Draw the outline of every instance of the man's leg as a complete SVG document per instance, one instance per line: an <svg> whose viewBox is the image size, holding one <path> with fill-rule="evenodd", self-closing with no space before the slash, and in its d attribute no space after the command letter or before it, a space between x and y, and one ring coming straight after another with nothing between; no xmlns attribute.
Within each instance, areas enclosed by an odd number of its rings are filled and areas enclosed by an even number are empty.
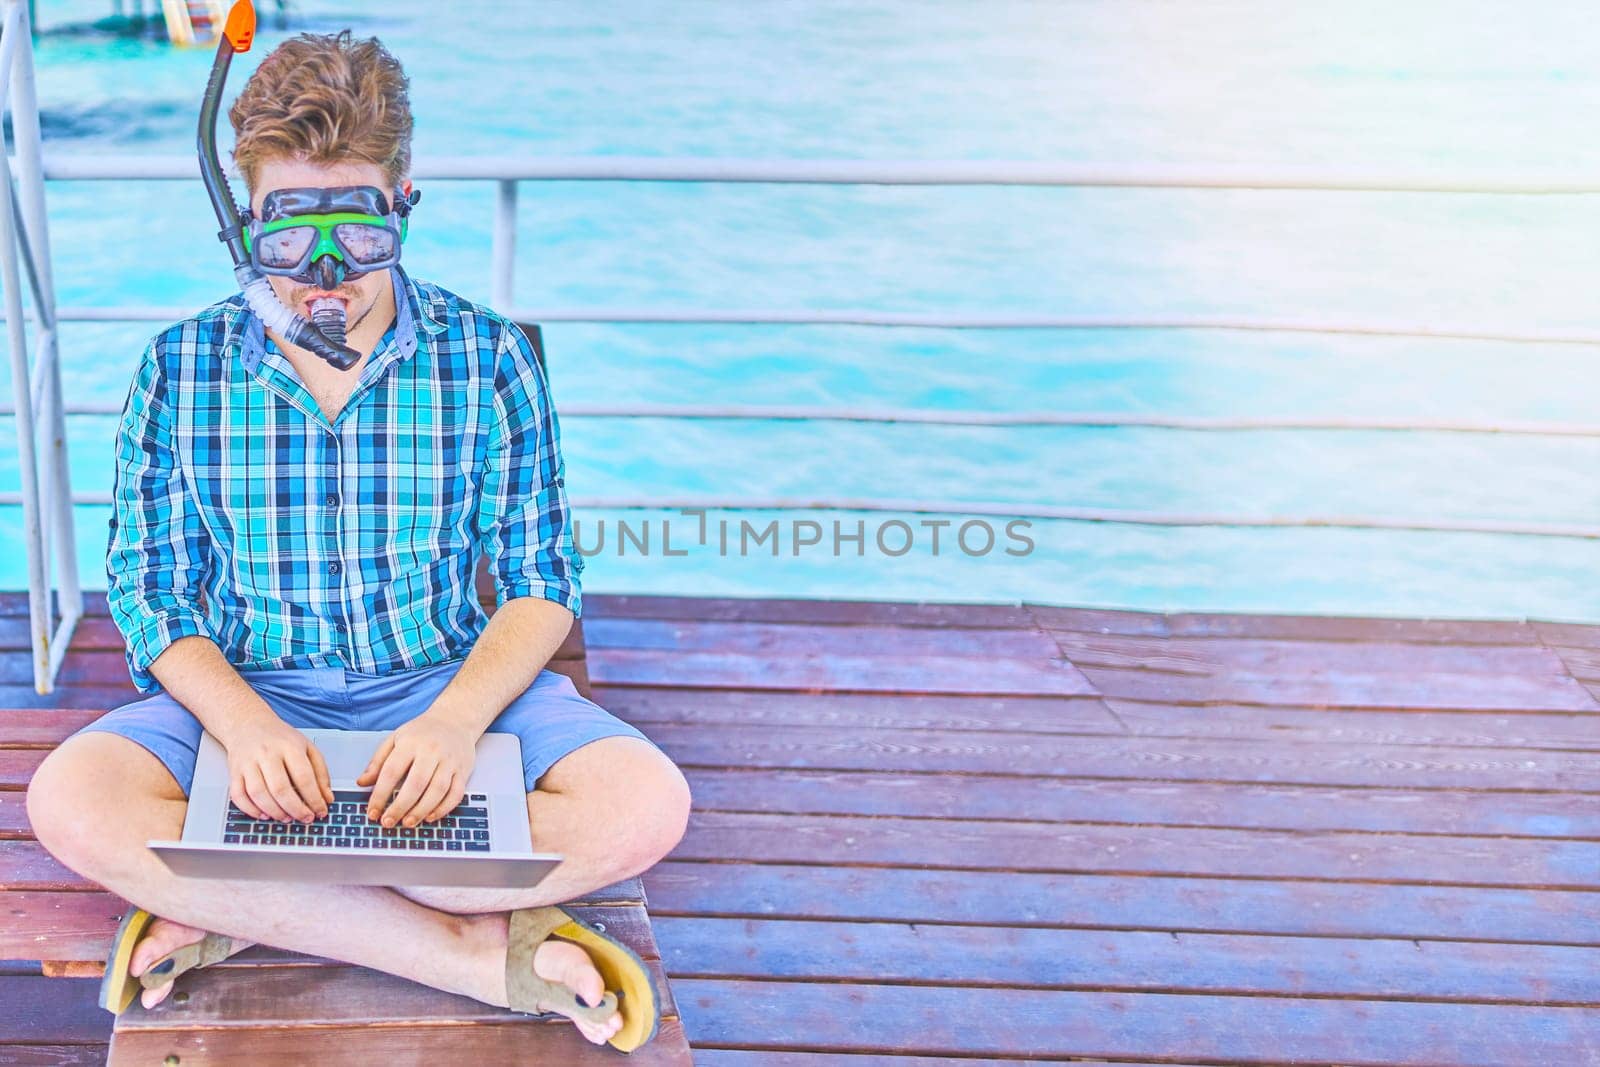
<svg viewBox="0 0 1600 1067"><path fill-rule="evenodd" d="M497 1006L506 1006L504 916L451 914L427 907L388 888L183 878L172 873L144 843L151 838L180 838L187 801L182 789L160 760L128 738L106 733L84 733L68 739L43 762L30 784L27 801L29 819L40 842L66 866L159 917L133 963L136 974L162 955L208 931L377 969ZM543 977L569 985L588 1002L598 1002L601 980L583 950L565 943L549 943L535 957L535 970ZM604 1041L621 1025L615 1020L606 1026L577 1023L589 1041ZM147 1005L162 998L147 991Z"/></svg>
<svg viewBox="0 0 1600 1067"><path fill-rule="evenodd" d="M528 794L528 809L534 850L561 854L565 860L537 886L527 890L432 887L397 887L398 891L413 900L456 913L500 912L563 902L644 872L672 850L684 834L690 803L690 791L679 769L656 746L627 735L597 739L563 756L538 780L538 789ZM496 929L503 945L506 923L502 915Z"/></svg>

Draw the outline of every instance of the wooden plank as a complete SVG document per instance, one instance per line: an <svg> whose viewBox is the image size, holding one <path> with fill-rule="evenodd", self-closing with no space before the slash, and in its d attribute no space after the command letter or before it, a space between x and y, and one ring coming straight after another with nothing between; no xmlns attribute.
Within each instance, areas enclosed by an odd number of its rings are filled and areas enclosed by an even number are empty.
<svg viewBox="0 0 1600 1067"><path fill-rule="evenodd" d="M1600 1006L1600 948L1490 943L1273 936L1152 931L1047 929L660 916L655 921L667 968L676 978L774 978L878 984L901 983L1007 987L1389 998L1408 997L1575 1006Z"/></svg>
<svg viewBox="0 0 1600 1067"><path fill-rule="evenodd" d="M320 1067L437 1067L441 1064L476 1064L493 1067L504 1064L545 1063L576 1067L602 1067L625 1062L631 1067L685 1067L693 1063L680 1021L664 1019L654 1040L623 1059L614 1048L589 1044L569 1023L533 1021L496 1024L446 1025L422 1024L406 1026L124 1031L116 1035L107 1067L148 1067L175 1055L184 1067L249 1065L253 1067L301 1067L313 1063Z"/></svg>
<svg viewBox="0 0 1600 1067"><path fill-rule="evenodd" d="M0 748L29 747L53 747L80 728L99 718L103 712L92 710L64 709L7 709L0 709Z"/></svg>
<svg viewBox="0 0 1600 1067"><path fill-rule="evenodd" d="M1057 873L1109 872L1249 878L1331 879L1600 890L1600 840L1486 838L1435 834L1416 835L1221 829L1206 827L1121 826L736 813L698 812L691 814L688 832L671 856L691 860L736 859L762 863L937 867Z"/></svg>
<svg viewBox="0 0 1600 1067"><path fill-rule="evenodd" d="M98 888L61 864L34 840L0 840L0 890L93 891Z"/></svg>
<svg viewBox="0 0 1600 1067"><path fill-rule="evenodd" d="M842 1064L847 1067L951 1067L948 1058L910 1056L894 1054L818 1053L760 1049L710 1049L697 1047L694 1051L695 1061L699 1067L824 1067L831 1064ZM1193 1064L1180 1064L1169 1061L1152 1062L1086 1060L1074 1057L1069 1060L1029 1058L1026 1063L1070 1063L1080 1067L1198 1067ZM958 1067L1016 1067L1018 1060L962 1057Z"/></svg>
<svg viewBox="0 0 1600 1067"><path fill-rule="evenodd" d="M120 898L101 892L0 891L0 958L22 958L49 961L103 961L126 906Z"/></svg>
<svg viewBox="0 0 1600 1067"><path fill-rule="evenodd" d="M953 1055L1162 1057L1173 1054L1213 1061L1352 1063L1472 1067L1500 1067L1514 1063L1582 1064L1600 1045L1600 1013L1573 1008L1392 1001L1049 991L685 979L678 983L685 1025L697 1044Z"/></svg>
<svg viewBox="0 0 1600 1067"><path fill-rule="evenodd" d="M682 686L709 688L829 690L884 692L1083 695L1097 692L1077 669L1067 662L1006 659L967 659L927 656L832 655L825 658L776 660L767 655L604 648L593 648L589 654L589 670L596 685L658 685L668 682Z"/></svg>
<svg viewBox="0 0 1600 1067"><path fill-rule="evenodd" d="M1291 614L1185 612L1168 615L1170 631L1173 636L1214 637L1258 637L1321 640L1391 640L1430 644L1539 644L1538 634L1526 621L1512 620L1441 619L1405 617L1334 616ZM1040 617L1045 626L1053 625L1045 616Z"/></svg>
<svg viewBox="0 0 1600 1067"><path fill-rule="evenodd" d="M1354 743L1393 746L1466 746L1501 749L1531 748L1600 749L1600 726L1591 712L1453 711L1396 711L1356 708L1324 709L1290 706L1212 704L1201 706L1109 698L1099 698L1126 733L1147 737L1203 737L1261 740L1272 739L1287 743Z"/></svg>
<svg viewBox="0 0 1600 1067"><path fill-rule="evenodd" d="M997 774L1029 776L1087 776L1138 780L1248 782L1332 786L1391 786L1397 777L1396 760L1402 760L1407 786L1432 789L1561 790L1600 791L1600 757L1596 753L1538 749L1507 750L1490 757L1477 747L1407 746L1400 754L1390 745L1323 744L1303 745L1233 739L1021 734L968 731L840 730L816 727L683 726L658 723L649 727L648 735L682 766L795 768Z"/></svg>
<svg viewBox="0 0 1600 1067"><path fill-rule="evenodd" d="M1281 639L1156 637L1087 634L1059 631L1053 635L1059 648L1074 664L1192 674L1267 673L1290 676L1311 672L1498 675L1566 675L1567 669L1560 655L1544 645L1500 646L1410 643L1393 641L1318 641Z"/></svg>
<svg viewBox="0 0 1600 1067"><path fill-rule="evenodd" d="M617 687L597 684L594 699L613 714L641 726L657 723L692 724L762 724L796 726L827 726L842 729L955 729L1073 734L1088 732L1126 732L1097 696L1001 696L922 694L805 693L731 689L705 690L659 686Z"/></svg>
<svg viewBox="0 0 1600 1067"><path fill-rule="evenodd" d="M1583 681L1600 681L1600 648L1590 648L1575 646L1555 646L1551 649L1560 658L1571 675Z"/></svg>
<svg viewBox="0 0 1600 1067"><path fill-rule="evenodd" d="M105 1042L92 1044L37 1045L33 1044L0 1044L0 1062L12 1067L102 1067L106 1061L108 1047ZM106 1015L108 1022L108 1038L110 1016Z"/></svg>
<svg viewBox="0 0 1600 1067"><path fill-rule="evenodd" d="M1600 702L1570 676L1552 676L1366 673L1323 671L1311 677L1242 672L1199 676L1173 673L1084 666L1080 668L1096 691L1110 697L1189 704L1228 703L1349 707L1491 710L1600 711Z"/></svg>
<svg viewBox="0 0 1600 1067"><path fill-rule="evenodd" d="M39 976L0 976L0 1003L5 1009L0 1040L0 1061L4 1060L7 1048L15 1044L94 1044L106 1042L109 1018L97 1005L98 983L88 979L52 979Z"/></svg>
<svg viewBox="0 0 1600 1067"><path fill-rule="evenodd" d="M214 967L188 975L181 1000L176 997L149 1010L138 1003L116 1018L117 1035L139 1029L176 1030L195 1028L230 1028L354 1026L398 1026L425 1020L431 1025L496 1023L530 1021L529 1016L364 967L340 965L289 966L259 965L243 967ZM677 1015L659 960L643 962L663 995L663 1015Z"/></svg>
<svg viewBox="0 0 1600 1067"><path fill-rule="evenodd" d="M1590 649L1600 649L1600 625L1592 624L1570 623L1536 620L1530 620L1530 625L1541 641L1551 646L1575 646Z"/></svg>
<svg viewBox="0 0 1600 1067"><path fill-rule="evenodd" d="M73 650L108 650L120 652L126 645L122 635L108 615L96 614L82 617L74 628L69 648ZM31 639L30 620L25 610L22 615L0 614L0 652L15 651L31 654Z"/></svg>
<svg viewBox="0 0 1600 1067"><path fill-rule="evenodd" d="M1600 838L1600 803L1587 803L1563 793L1435 791L1375 788L1350 789L1200 782L1141 782L1118 779L979 776L692 767L685 770L698 811L936 817L957 819L1225 826L1238 828L1500 835L1527 837Z"/></svg>
<svg viewBox="0 0 1600 1067"><path fill-rule="evenodd" d="M50 694L41 695L35 692L30 684L0 684L0 706L11 708L60 708L93 709L103 712L140 698L140 694L131 684L86 686L62 685Z"/></svg>
<svg viewBox="0 0 1600 1067"><path fill-rule="evenodd" d="M694 597L645 594L593 594L585 594L585 619L632 618L759 622L791 622L837 624L884 624L904 626L955 627L1035 628L1031 611L1018 604L787 598Z"/></svg>
<svg viewBox="0 0 1600 1067"><path fill-rule="evenodd" d="M867 654L890 657L932 655L982 659L993 658L1052 660L1061 658L1057 641L1033 629L899 627L884 625L829 625L825 624L598 618L588 625L588 649L639 649L756 654L773 657L858 655Z"/></svg>
<svg viewBox="0 0 1600 1067"><path fill-rule="evenodd" d="M1018 926L1142 928L1151 930L1457 939L1467 930L1487 939L1600 946L1600 921L1590 892L1344 882L1196 878L1116 874L1053 875L1007 872L689 862L670 858L646 873L653 917L672 915L814 918Z"/></svg>
<svg viewBox="0 0 1600 1067"><path fill-rule="evenodd" d="M58 676L58 685L65 686L93 684L98 685L115 685L129 679L125 657L122 651L74 650L64 660ZM0 654L0 684L31 686L33 677L31 663L26 655L18 653Z"/></svg>

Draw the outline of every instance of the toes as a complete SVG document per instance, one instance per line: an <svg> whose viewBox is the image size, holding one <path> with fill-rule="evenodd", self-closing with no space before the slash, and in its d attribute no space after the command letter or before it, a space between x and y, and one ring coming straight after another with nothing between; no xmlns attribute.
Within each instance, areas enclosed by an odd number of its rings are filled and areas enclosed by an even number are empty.
<svg viewBox="0 0 1600 1067"><path fill-rule="evenodd" d="M204 938L205 931L175 923L158 917L151 924L147 932L135 947L129 965L130 973L136 977L142 975L148 967L164 956L182 946L198 942Z"/></svg>

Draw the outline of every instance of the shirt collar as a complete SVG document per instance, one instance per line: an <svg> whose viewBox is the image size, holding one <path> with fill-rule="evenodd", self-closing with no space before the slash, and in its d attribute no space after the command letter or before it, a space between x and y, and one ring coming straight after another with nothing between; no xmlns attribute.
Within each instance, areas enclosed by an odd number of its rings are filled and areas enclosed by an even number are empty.
<svg viewBox="0 0 1600 1067"><path fill-rule="evenodd" d="M447 308L443 299L437 299L433 291L418 284L398 264L389 271L394 292L404 298L396 300L395 341L402 359L412 357L418 344L418 326L425 334L434 335L447 329ZM265 354L266 337L263 322L241 299L239 311L234 317L224 338L224 349L238 345L243 368L253 375Z"/></svg>

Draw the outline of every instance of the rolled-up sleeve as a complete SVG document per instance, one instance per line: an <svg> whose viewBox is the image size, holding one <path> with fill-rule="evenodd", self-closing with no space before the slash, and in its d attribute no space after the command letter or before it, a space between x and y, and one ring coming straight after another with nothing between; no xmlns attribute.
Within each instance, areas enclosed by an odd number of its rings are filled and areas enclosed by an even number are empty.
<svg viewBox="0 0 1600 1067"><path fill-rule="evenodd" d="M125 641L127 662L134 685L144 694L159 691L160 685L149 672L150 665L171 643L186 635L210 636L203 612L203 581L211 547L200 513L187 492L174 445L173 409L154 344L147 348L137 370L117 432L112 514L107 559L109 612Z"/></svg>
<svg viewBox="0 0 1600 1067"><path fill-rule="evenodd" d="M494 389L496 418L488 442L477 524L496 589L497 606L514 597L536 596L564 605L577 617L581 615L581 572L585 563L575 549L573 523L564 486L565 463L560 448L560 430L544 371L527 337L515 324L506 322L498 349Z"/></svg>

